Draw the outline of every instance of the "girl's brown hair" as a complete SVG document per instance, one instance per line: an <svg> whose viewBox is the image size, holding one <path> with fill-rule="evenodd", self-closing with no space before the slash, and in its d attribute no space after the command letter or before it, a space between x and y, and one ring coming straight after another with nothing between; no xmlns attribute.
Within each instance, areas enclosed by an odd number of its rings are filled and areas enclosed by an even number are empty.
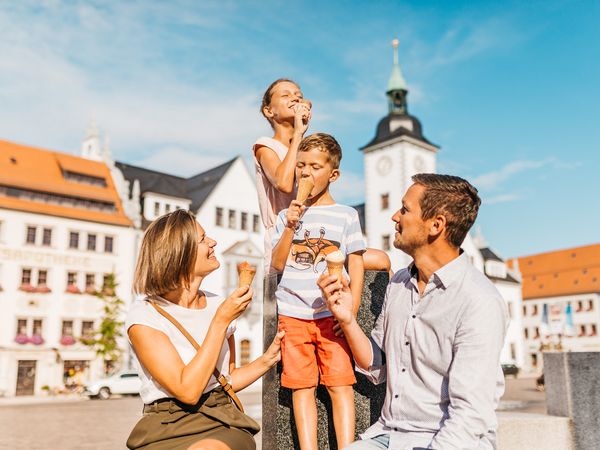
<svg viewBox="0 0 600 450"><path fill-rule="evenodd" d="M135 294L154 295L161 295L182 287L189 287L196 260L198 243L197 223L194 214L181 208L162 216L152 222L144 233L134 275L134 290Z"/></svg>
<svg viewBox="0 0 600 450"><path fill-rule="evenodd" d="M264 92L260 109L261 114L267 119L272 127L272 120L264 114L264 108L270 105L272 97L272 91L274 87L278 84L282 82L288 82L292 83L300 88L300 86L294 81L290 79L284 78L280 78L271 83L265 92Z"/></svg>

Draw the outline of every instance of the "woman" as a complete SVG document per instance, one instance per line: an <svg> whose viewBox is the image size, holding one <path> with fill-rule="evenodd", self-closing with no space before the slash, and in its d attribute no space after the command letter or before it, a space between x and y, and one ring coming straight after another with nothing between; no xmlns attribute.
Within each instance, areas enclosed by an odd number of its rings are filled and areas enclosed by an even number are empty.
<svg viewBox="0 0 600 450"><path fill-rule="evenodd" d="M201 290L202 280L220 266L214 254L215 241L209 238L192 213L182 210L176 210L157 219L148 227L143 238L135 274L134 291L147 297L133 302L126 321L127 333L139 363L142 384L140 394L145 404L143 417L134 428L127 442L128 448L156 450L167 449L198 450L255 449L254 435L260 426L236 407L217 379L228 380L235 391L241 390L259 378L280 359L280 345L283 333L278 334L265 354L244 367L235 368L235 321L245 310L252 299L253 291L248 285L238 288L227 299ZM192 343L193 339L200 345L197 350Z"/></svg>

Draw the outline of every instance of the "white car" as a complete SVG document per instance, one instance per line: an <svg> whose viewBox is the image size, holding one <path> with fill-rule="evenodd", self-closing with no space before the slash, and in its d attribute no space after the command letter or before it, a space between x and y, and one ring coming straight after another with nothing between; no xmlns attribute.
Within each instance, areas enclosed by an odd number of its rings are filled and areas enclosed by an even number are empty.
<svg viewBox="0 0 600 450"><path fill-rule="evenodd" d="M129 394L138 395L141 386L141 382L137 372L135 371L121 371L115 375L87 383L83 393L91 397L96 397L104 400L110 398L111 395L116 394Z"/></svg>

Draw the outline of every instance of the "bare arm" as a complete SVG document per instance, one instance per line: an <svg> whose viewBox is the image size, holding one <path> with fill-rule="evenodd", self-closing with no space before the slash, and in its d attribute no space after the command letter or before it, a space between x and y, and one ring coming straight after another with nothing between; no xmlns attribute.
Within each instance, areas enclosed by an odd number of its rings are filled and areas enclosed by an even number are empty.
<svg viewBox="0 0 600 450"><path fill-rule="evenodd" d="M352 253L348 255L348 271L350 279L350 288L352 295L353 302L352 303L352 310L355 317L357 316L361 301L364 279L364 267L362 254L358 253Z"/></svg>
<svg viewBox="0 0 600 450"><path fill-rule="evenodd" d="M233 335L228 338L231 358L230 361L230 373L232 386L235 392L242 390L262 376L270 368L280 360L280 353L281 341L284 335L284 331L280 331L275 337L272 343L265 353L247 365L237 368L235 364L235 339Z"/></svg>
<svg viewBox="0 0 600 450"><path fill-rule="evenodd" d="M212 320L207 333L196 354L189 363L185 365L169 338L159 330L143 325L134 325L129 328L128 334L139 361L156 381L176 398L186 404L195 404L199 399L207 385L217 363L229 324L245 310L252 298L252 291L249 287L245 286L235 290L233 294L224 301Z"/></svg>
<svg viewBox="0 0 600 450"><path fill-rule="evenodd" d="M280 272L284 269L291 248L294 235L294 231L305 209L305 208L299 201L293 200L290 205L286 213L286 226L279 240L272 250L271 266L276 270Z"/></svg>
<svg viewBox="0 0 600 450"><path fill-rule="evenodd" d="M308 107L301 103L296 110L294 121L294 132L286 155L282 161L273 150L264 146L260 146L256 151L256 158L262 168L270 183L280 191L286 193L292 192L294 187L296 161L298 147L308 127L308 119L311 113L307 111Z"/></svg>

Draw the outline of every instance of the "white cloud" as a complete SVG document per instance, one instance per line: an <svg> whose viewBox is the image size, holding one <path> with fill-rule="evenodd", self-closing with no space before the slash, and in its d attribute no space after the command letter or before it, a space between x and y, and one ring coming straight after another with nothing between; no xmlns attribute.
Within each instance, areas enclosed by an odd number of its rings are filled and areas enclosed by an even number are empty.
<svg viewBox="0 0 600 450"><path fill-rule="evenodd" d="M523 171L539 169L552 163L554 159L549 158L540 161L522 160L513 161L505 165L497 170L480 175L472 179L472 183L479 189L493 189L498 187L503 182L507 180L514 175Z"/></svg>
<svg viewBox="0 0 600 450"><path fill-rule="evenodd" d="M506 203L515 201L521 199L521 196L517 194L502 194L497 196L489 197L484 197L483 201L483 204L489 205L501 203Z"/></svg>

